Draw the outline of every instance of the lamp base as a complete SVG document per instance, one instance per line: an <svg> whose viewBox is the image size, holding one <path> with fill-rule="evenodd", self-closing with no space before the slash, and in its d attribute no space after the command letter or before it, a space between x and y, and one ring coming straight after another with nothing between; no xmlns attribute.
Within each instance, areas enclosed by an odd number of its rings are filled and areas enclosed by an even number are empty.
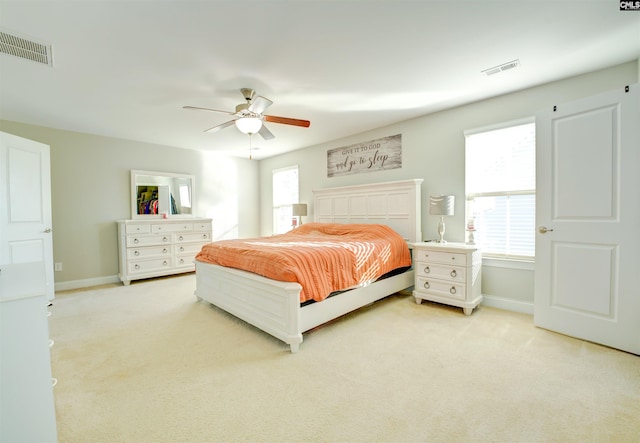
<svg viewBox="0 0 640 443"><path fill-rule="evenodd" d="M441 219L438 225L438 234L440 235L440 239L436 242L441 243L448 243L444 240L444 236L446 229L444 219L444 217L441 217Z"/></svg>

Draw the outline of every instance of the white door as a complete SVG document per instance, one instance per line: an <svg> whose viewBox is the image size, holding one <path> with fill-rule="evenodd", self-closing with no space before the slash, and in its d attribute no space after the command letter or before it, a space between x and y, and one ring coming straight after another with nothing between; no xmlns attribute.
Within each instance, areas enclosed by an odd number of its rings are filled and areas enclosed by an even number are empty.
<svg viewBox="0 0 640 443"><path fill-rule="evenodd" d="M0 131L0 278L3 278L3 291L21 293L21 288L10 289L13 281L17 285L30 283L19 279L10 278L7 274L16 269L23 269L23 266L6 266L4 270L2 265L19 265L40 262L44 263L44 276L34 276L34 280L44 280L46 296L53 300L54 294L51 199L50 168L50 157L49 146L9 134Z"/></svg>
<svg viewBox="0 0 640 443"><path fill-rule="evenodd" d="M556 110L546 110L536 115L537 137L537 201L536 214L538 230L536 241L534 322L537 326L640 355L640 85L636 85L566 104L558 104Z"/></svg>

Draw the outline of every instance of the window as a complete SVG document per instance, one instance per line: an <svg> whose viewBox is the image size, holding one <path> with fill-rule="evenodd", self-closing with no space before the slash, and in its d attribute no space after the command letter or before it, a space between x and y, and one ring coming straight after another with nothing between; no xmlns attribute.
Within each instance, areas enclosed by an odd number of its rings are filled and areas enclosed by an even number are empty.
<svg viewBox="0 0 640 443"><path fill-rule="evenodd" d="M465 174L467 227L486 257L518 259L533 259L535 254L535 123L529 120L503 125L491 129L465 132L466 142Z"/></svg>
<svg viewBox="0 0 640 443"><path fill-rule="evenodd" d="M274 228L273 231L275 235L289 231L292 227L292 204L298 203L299 193L298 166L294 166L273 171L273 215L274 219L273 224Z"/></svg>

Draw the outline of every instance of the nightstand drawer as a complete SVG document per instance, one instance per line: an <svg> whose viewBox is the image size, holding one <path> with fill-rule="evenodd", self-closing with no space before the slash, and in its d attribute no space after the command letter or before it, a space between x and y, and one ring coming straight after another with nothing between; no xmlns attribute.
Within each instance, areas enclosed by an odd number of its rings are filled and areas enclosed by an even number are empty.
<svg viewBox="0 0 640 443"><path fill-rule="evenodd" d="M436 251L421 249L417 251L416 261L427 262L434 262L456 264L454 265L465 266L467 263L467 254L461 253L455 253L440 251Z"/></svg>
<svg viewBox="0 0 640 443"><path fill-rule="evenodd" d="M453 282L448 282L419 277L418 276L415 291L429 293L455 299L464 300L466 295L465 290L465 285Z"/></svg>
<svg viewBox="0 0 640 443"><path fill-rule="evenodd" d="M451 266L444 264L436 263L418 262L415 266L415 271L419 277L426 277L431 279L435 279L466 283L466 267Z"/></svg>

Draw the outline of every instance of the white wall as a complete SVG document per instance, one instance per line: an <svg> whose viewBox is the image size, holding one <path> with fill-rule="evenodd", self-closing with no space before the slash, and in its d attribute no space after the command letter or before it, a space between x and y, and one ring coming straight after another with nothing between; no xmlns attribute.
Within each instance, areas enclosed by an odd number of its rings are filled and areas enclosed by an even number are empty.
<svg viewBox="0 0 640 443"><path fill-rule="evenodd" d="M264 160L260 161L260 193L261 215L260 231L263 236L272 233L271 188L271 170L298 163L300 178L300 201L310 204L308 220L313 220L312 189L423 177L422 196L424 209L429 194L453 194L457 196L454 216L447 221L447 240L464 242L464 130L530 117L543 108L638 82L638 61L633 61L621 65L520 91L425 116ZM326 168L327 150L391 135L402 133L402 169L328 178ZM533 268L517 269L484 266L483 271L483 290L488 303L531 313L533 300ZM437 239L437 217L431 216L423 209L422 228L424 239ZM494 76L496 82L501 76Z"/></svg>
<svg viewBox="0 0 640 443"><path fill-rule="evenodd" d="M56 290L67 289L117 281L118 265L116 220L130 218L130 169L136 169L191 174L196 177L196 215L213 218L213 239L254 236L258 235L258 163L245 159L236 159L203 152L28 125L0 120L0 130L50 145L51 159L53 233L54 262L63 263L63 271L55 273Z"/></svg>

